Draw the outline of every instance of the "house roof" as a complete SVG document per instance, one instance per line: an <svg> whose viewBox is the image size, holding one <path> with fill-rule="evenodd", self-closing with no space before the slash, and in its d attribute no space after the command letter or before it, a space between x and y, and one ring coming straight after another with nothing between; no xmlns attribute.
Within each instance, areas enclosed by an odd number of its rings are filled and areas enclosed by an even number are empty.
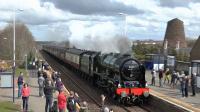
<svg viewBox="0 0 200 112"><path fill-rule="evenodd" d="M199 54L200 50L200 35L199 37L196 41L190 53L190 59L193 60L200 60L200 52Z"/></svg>

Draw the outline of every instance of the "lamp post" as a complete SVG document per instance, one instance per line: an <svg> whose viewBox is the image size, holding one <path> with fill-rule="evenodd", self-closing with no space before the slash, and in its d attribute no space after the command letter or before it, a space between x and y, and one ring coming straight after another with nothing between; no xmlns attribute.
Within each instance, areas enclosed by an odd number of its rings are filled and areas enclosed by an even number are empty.
<svg viewBox="0 0 200 112"><path fill-rule="evenodd" d="M15 76L15 10L14 8L13 15L13 104L15 101L15 84L14 80Z"/></svg>
<svg viewBox="0 0 200 112"><path fill-rule="evenodd" d="M125 22L124 31L124 35L126 38L127 30L127 14L123 13L119 13L119 15L121 15L125 17Z"/></svg>
<svg viewBox="0 0 200 112"><path fill-rule="evenodd" d="M168 53L168 40L165 40L164 43L164 58L165 56L164 63L164 69L166 70L167 65Z"/></svg>
<svg viewBox="0 0 200 112"><path fill-rule="evenodd" d="M16 58L15 60L16 56L15 58L15 51L16 47L15 43L16 45L15 36L15 13L16 9L14 7L13 12L13 104L15 101L15 84L14 80L15 76L15 70L16 64L15 62ZM17 11L24 11L22 9L18 9Z"/></svg>
<svg viewBox="0 0 200 112"><path fill-rule="evenodd" d="M25 54L25 67L27 73L27 54Z"/></svg>

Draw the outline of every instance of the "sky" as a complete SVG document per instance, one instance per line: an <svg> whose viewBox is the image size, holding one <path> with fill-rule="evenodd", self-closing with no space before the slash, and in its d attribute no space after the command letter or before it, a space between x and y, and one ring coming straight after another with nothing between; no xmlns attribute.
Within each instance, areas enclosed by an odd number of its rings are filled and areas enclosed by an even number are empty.
<svg viewBox="0 0 200 112"><path fill-rule="evenodd" d="M136 40L145 39L163 40L166 28L167 22L168 21L174 18L178 18L184 22L186 37L197 38L200 33L200 9L199 11L200 4L200 0L0 0L0 29L3 29L13 17L13 10L15 10L16 19L25 23L28 27L34 36L36 40L41 41L56 41L61 41L73 38L73 42L74 41L85 38L89 38L93 39L110 36L121 35L125 35L125 19L127 22L127 31L126 36L130 39ZM121 12L124 15L120 15Z"/></svg>

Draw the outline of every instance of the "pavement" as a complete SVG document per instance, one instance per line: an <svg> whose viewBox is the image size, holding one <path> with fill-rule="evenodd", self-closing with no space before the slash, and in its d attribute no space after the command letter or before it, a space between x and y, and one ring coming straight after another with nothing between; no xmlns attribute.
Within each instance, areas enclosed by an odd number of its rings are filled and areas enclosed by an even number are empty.
<svg viewBox="0 0 200 112"><path fill-rule="evenodd" d="M197 89L196 96L193 97L191 96L190 95L192 95L191 90L190 86L189 88L189 95L187 98L184 97L183 99L180 89L180 85L178 82L177 85L176 84L175 88L170 87L170 85L169 84L165 84L163 87L159 87L159 81L158 76L157 74L156 81L156 86L151 86L151 73L150 71L146 71L146 79L149 86L152 90L152 91L156 91L156 92L167 96L171 98L172 99L178 100L179 102L183 102L187 104L193 106L191 107L199 108L200 110L200 90L198 87Z"/></svg>
<svg viewBox="0 0 200 112"><path fill-rule="evenodd" d="M45 96L44 98L40 97L39 96L39 91L37 81L37 76L36 71L32 70L34 71L29 71L29 75L30 75L26 80L25 78L25 83L26 81L29 85L30 89L31 93L30 91L29 104L29 110L32 112L45 112ZM0 88L0 101L12 101L13 95L13 89L11 88ZM15 88L15 103L21 105L21 109L22 107L22 100L21 98L17 98L17 94L18 90L17 88L17 84L14 85L16 85ZM54 95L54 99L55 97L57 95ZM14 79L17 80L17 79L18 78Z"/></svg>
<svg viewBox="0 0 200 112"><path fill-rule="evenodd" d="M30 110L32 110L34 112L45 112L45 96L44 98L40 97L39 96L39 90L37 81L38 77L37 79L37 75L36 71L29 71L30 76L28 80L28 81L30 88L31 92L29 100Z"/></svg>

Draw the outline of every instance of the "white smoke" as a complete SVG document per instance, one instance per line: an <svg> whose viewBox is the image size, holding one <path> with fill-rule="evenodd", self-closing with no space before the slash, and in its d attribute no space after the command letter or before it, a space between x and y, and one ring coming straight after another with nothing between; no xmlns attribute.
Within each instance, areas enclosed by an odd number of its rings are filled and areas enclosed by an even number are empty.
<svg viewBox="0 0 200 112"><path fill-rule="evenodd" d="M62 24L61 23L57 24L49 25L49 28L46 34L47 40L51 41L55 41L61 43L59 42L67 41L69 36L71 35L69 29L66 24Z"/></svg>
<svg viewBox="0 0 200 112"><path fill-rule="evenodd" d="M70 44L76 47L77 48L89 50L100 51L104 53L108 53L112 52L117 53L126 53L131 51L131 42L129 39L119 35L123 33L123 30L120 31L120 28L117 28L113 23L109 22L104 22L97 24L93 26L90 26L81 21L77 22L76 20L76 22L70 25L69 28L71 35L69 38Z"/></svg>

